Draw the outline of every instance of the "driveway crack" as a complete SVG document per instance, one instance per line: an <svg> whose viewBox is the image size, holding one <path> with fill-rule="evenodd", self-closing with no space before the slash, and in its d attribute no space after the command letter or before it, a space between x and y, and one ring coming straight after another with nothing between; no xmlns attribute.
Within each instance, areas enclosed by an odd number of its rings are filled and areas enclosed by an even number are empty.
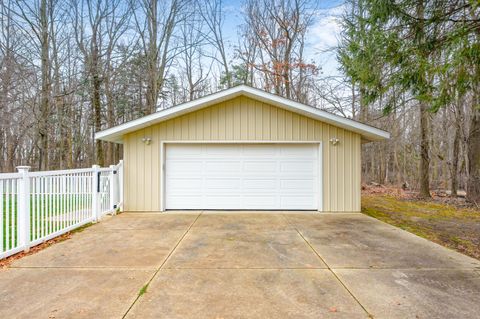
<svg viewBox="0 0 480 319"><path fill-rule="evenodd" d="M366 313L368 316L368 318L374 318L373 316L358 299L353 293L346 285L337 275L334 271L326 262L317 251L311 244L303 235L296 226L291 223L285 215L282 215L283 217L286 221L288 225L294 229L310 248L321 261L325 264L327 268L336 279L344 288L359 305Z"/></svg>
<svg viewBox="0 0 480 319"><path fill-rule="evenodd" d="M169 253L161 264L155 271L152 276L147 282L141 289L142 292L137 294L136 298L130 306L122 317L122 319L126 318L126 317L130 311L143 294L145 293L147 288L159 272L167 262L188 233L199 218L203 213L203 211L199 213L195 219L183 234L181 237Z"/></svg>

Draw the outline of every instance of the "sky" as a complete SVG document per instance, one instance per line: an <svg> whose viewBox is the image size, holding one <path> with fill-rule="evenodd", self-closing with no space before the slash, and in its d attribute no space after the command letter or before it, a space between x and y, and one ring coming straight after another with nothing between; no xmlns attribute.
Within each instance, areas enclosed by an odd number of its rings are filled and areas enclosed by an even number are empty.
<svg viewBox="0 0 480 319"><path fill-rule="evenodd" d="M338 43L340 31L340 17L345 7L343 0L324 0L318 2L318 8L314 16L314 21L308 33L305 51L306 59L309 62L313 60L317 65L321 67L324 75L340 75L338 62L336 61L335 54L332 50ZM224 7L226 19L224 25L224 35L232 50L234 45L236 45L238 28L243 22L241 12L241 1L229 0L224 0Z"/></svg>

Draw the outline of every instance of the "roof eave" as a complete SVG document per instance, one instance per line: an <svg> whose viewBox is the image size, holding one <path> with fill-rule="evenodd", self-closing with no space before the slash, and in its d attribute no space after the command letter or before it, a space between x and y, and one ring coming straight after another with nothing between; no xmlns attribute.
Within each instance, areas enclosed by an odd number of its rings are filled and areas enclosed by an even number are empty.
<svg viewBox="0 0 480 319"><path fill-rule="evenodd" d="M369 141L377 141L391 138L390 134L382 130L347 118L343 118L325 111L271 94L264 91L243 85L216 93L155 113L146 116L99 132L95 133L95 139L118 143L123 143L123 136L129 133L167 120L230 99L242 95L295 112L344 129L358 133L365 139Z"/></svg>

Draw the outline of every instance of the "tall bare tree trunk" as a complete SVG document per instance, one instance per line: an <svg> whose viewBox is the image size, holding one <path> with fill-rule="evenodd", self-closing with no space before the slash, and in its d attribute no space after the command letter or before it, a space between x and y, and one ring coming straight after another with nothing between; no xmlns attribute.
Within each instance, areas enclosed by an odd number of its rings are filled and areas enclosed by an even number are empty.
<svg viewBox="0 0 480 319"><path fill-rule="evenodd" d="M101 81L98 74L93 76L93 86L92 105L94 116L94 130L97 132L101 130L101 108L100 91L100 87ZM103 143L99 139L95 140L96 156L95 155L96 164L102 166L104 165L104 160Z"/></svg>
<svg viewBox="0 0 480 319"><path fill-rule="evenodd" d="M108 62L107 70L107 74L104 81L105 85L105 90L107 109L107 114L106 118L107 122L107 127L109 128L115 126L115 120L114 99L113 94L111 88L111 66L109 62ZM115 164L114 153L114 143L107 143L107 149L106 160L108 165Z"/></svg>
<svg viewBox="0 0 480 319"><path fill-rule="evenodd" d="M468 140L468 170L469 172L467 184L467 199L473 203L480 204L480 110L478 109L479 103L480 98L477 97L476 101L474 101L474 109L473 111Z"/></svg>
<svg viewBox="0 0 480 319"><path fill-rule="evenodd" d="M472 101L472 116L467 143L468 172L467 189L467 200L468 200L478 205L480 204L480 83L480 65L476 64L475 74L476 84L473 88ZM475 41L478 45L480 41L480 31L477 27ZM472 11L471 15L474 19L479 17Z"/></svg>
<svg viewBox="0 0 480 319"><path fill-rule="evenodd" d="M457 126L455 129L454 139L453 144L452 151L452 155L451 176L450 174L451 179L450 186L451 192L451 196L457 196L458 186L458 167L459 155L460 139L460 135L459 130L461 129Z"/></svg>
<svg viewBox="0 0 480 319"><path fill-rule="evenodd" d="M148 78L147 82L146 103L147 109L147 113L151 113L155 112L157 106L158 94L158 78L159 74L157 65L158 59L158 52L157 41L158 31L157 0L151 0L148 2L147 13L148 25L149 39L147 55L147 65L148 69L147 74Z"/></svg>
<svg viewBox="0 0 480 319"><path fill-rule="evenodd" d="M461 108L463 103L457 100L456 105L454 105L455 110L454 123L455 130L453 139L452 152L451 164L450 173L450 188L452 197L456 197L458 189L458 170L460 153L461 131Z"/></svg>
<svg viewBox="0 0 480 319"><path fill-rule="evenodd" d="M50 87L49 42L49 25L47 11L47 0L42 0L40 6L41 55L41 87L40 110L40 118L38 122L39 146L39 170L47 170L49 166L49 161L48 157L49 153L49 136L48 131L49 129L48 124L50 108Z"/></svg>
<svg viewBox="0 0 480 319"><path fill-rule="evenodd" d="M429 176L430 168L430 159L429 152L430 148L429 135L429 118L428 105L423 101L419 101L420 117L420 167L419 171L420 175L420 196L426 198L431 198L430 189L430 180ZM426 34L424 22L425 14L425 5L424 0L421 0L416 2L416 15L419 20L418 25L418 29L416 37L419 47L423 47L426 40ZM426 71L422 71L420 82L423 83L427 83L427 76ZM424 50L420 54L427 60L429 53Z"/></svg>
<svg viewBox="0 0 480 319"><path fill-rule="evenodd" d="M229 69L229 65L226 51L224 38L222 29L224 20L223 5L222 0L205 0L199 3L201 7L199 11L200 14L204 20L211 34L208 40L212 46L216 48L220 56L218 61L223 68L224 76L228 87L232 87L232 76Z"/></svg>
<svg viewBox="0 0 480 319"><path fill-rule="evenodd" d="M98 44L97 32L96 28L92 34L92 42L91 63L90 70L92 78L92 90L91 101L93 114L94 118L93 122L94 126L94 131L97 132L101 130L102 119L101 110L101 97L100 93L102 80L99 69L100 67L100 60ZM97 165L104 166L104 159L103 142L97 139L95 142L95 161Z"/></svg>
<svg viewBox="0 0 480 319"><path fill-rule="evenodd" d="M430 184L429 171L430 167L429 146L429 114L427 105L421 101L420 106L420 196L427 198L431 197L430 190Z"/></svg>

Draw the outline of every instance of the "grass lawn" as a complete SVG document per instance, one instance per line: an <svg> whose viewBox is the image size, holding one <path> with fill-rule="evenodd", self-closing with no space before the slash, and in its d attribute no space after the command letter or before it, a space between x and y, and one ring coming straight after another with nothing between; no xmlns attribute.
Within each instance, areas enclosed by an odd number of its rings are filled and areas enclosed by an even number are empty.
<svg viewBox="0 0 480 319"><path fill-rule="evenodd" d="M49 234L71 225L75 223L76 220L80 218L79 211L83 214L91 208L90 200L87 195L51 195L34 199L31 195L30 202L30 220L31 240L37 239L40 234ZM9 202L7 207L7 199L3 195L3 202L0 198L0 205L3 205L0 210L3 214L0 219L4 223L0 224L0 234L3 244L0 248L0 252L5 251L17 245L17 240L16 236L12 239L12 235L17 233L18 222L17 219L17 210L18 206L15 198ZM7 246L7 242L10 243L10 247ZM82 215L82 218L86 217Z"/></svg>
<svg viewBox="0 0 480 319"><path fill-rule="evenodd" d="M391 195L383 194L362 194L362 212L373 217L408 231L442 245L448 247L475 258L480 259L480 211L472 209L460 208L446 204L429 201L416 200L399 198Z"/></svg>

